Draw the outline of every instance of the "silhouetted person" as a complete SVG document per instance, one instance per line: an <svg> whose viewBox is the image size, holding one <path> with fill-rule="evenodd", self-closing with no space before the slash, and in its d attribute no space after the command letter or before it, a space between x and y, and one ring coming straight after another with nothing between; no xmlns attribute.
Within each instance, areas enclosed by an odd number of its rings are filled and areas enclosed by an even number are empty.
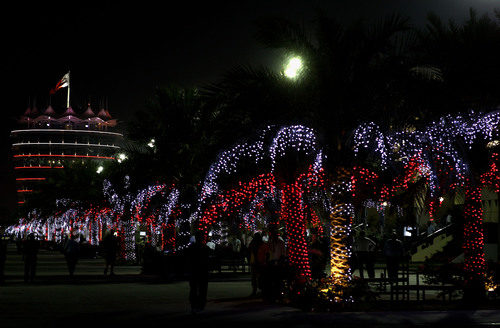
<svg viewBox="0 0 500 328"><path fill-rule="evenodd" d="M23 240L18 234L15 239L16 249L18 254L22 254L23 253L22 248L23 244Z"/></svg>
<svg viewBox="0 0 500 328"><path fill-rule="evenodd" d="M242 244L240 239L236 236L232 239L231 244L231 248L232 252L231 257L231 267L232 265L234 271L236 271L241 263L240 260Z"/></svg>
<svg viewBox="0 0 500 328"><path fill-rule="evenodd" d="M118 239L115 235L115 230L110 230L108 234L107 233L102 242L103 244L103 248L105 263L104 275L107 275L109 269L110 275L114 275L114 267L116 260L118 249Z"/></svg>
<svg viewBox="0 0 500 328"><path fill-rule="evenodd" d="M4 271L6 258L7 252L8 238L4 236L2 236L0 242L0 284L3 284L5 280Z"/></svg>
<svg viewBox="0 0 500 328"><path fill-rule="evenodd" d="M25 282L32 282L34 279L36 271L37 255L39 250L40 244L36 239L33 233L30 233L27 238L24 242L22 247L24 260L25 264L24 277Z"/></svg>
<svg viewBox="0 0 500 328"><path fill-rule="evenodd" d="M359 272L362 279L364 279L364 273L363 271L365 267L370 279L375 277L374 269L374 265L375 249L376 245L374 241L367 237L364 230L359 232L359 237L355 240L354 249L356 255Z"/></svg>
<svg viewBox="0 0 500 328"><path fill-rule="evenodd" d="M427 235L430 235L436 231L436 223L433 221L429 221L427 225Z"/></svg>
<svg viewBox="0 0 500 328"><path fill-rule="evenodd" d="M320 237L313 233L309 253L309 257L311 269L311 278L317 279L324 278L325 274L325 271L327 263L327 258L329 254L329 249L327 245L322 241Z"/></svg>
<svg viewBox="0 0 500 328"><path fill-rule="evenodd" d="M403 246L402 242L397 237L395 233L386 241L384 248L384 254L386 258L386 261L388 276L389 279L397 279L399 264L404 254Z"/></svg>
<svg viewBox="0 0 500 328"><path fill-rule="evenodd" d="M194 242L186 249L186 255L188 263L190 292L189 296L192 312L195 313L204 309L206 304L208 285L209 259L209 249L200 232L196 233Z"/></svg>
<svg viewBox="0 0 500 328"><path fill-rule="evenodd" d="M251 277L252 292L252 296L255 296L259 287L260 271L262 265L258 260L258 251L262 243L263 243L261 234L257 232L254 235L248 247L248 262L250 267Z"/></svg>
<svg viewBox="0 0 500 328"><path fill-rule="evenodd" d="M145 248L146 243L146 239L144 236L140 236L140 237L136 239L136 243L135 247L136 251L136 262L138 265L142 265L143 263L143 259Z"/></svg>
<svg viewBox="0 0 500 328"><path fill-rule="evenodd" d="M267 241L263 241L260 245L257 252L257 259L259 276L258 277L258 285L262 292L262 297L267 300L271 299L270 298L271 285L270 264L271 255L270 250L270 241L268 237Z"/></svg>
<svg viewBox="0 0 500 328"><path fill-rule="evenodd" d="M146 240L142 257L142 263L143 273L146 274L150 274L154 272L155 256L155 250L149 239L147 240Z"/></svg>
<svg viewBox="0 0 500 328"><path fill-rule="evenodd" d="M70 277L73 278L77 262L79 257L80 251L80 246L78 242L76 241L76 237L75 235L71 235L71 236L67 241L64 247L64 254L67 264Z"/></svg>
<svg viewBox="0 0 500 328"><path fill-rule="evenodd" d="M280 298L281 294L282 284L284 277L284 264L286 253L284 240L279 235L276 229L274 227L270 232L269 239L267 243L268 254L266 256L267 261L265 269L263 273L263 280L262 291L264 299L268 301L273 302Z"/></svg>

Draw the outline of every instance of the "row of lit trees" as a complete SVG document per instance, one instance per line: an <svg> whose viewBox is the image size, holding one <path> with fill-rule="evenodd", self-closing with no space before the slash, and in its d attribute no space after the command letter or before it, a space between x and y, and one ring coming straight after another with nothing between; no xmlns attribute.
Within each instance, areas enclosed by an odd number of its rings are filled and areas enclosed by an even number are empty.
<svg viewBox="0 0 500 328"><path fill-rule="evenodd" d="M417 129L448 113L465 112L472 109L489 111L500 102L499 83L494 77L500 72L500 65L493 54L500 45L499 13L495 13L493 18L486 16L479 17L472 9L469 17L464 23L450 22L446 24L433 14L429 15L427 25L421 29L412 27L409 20L396 14L374 23L357 22L346 27L320 12L311 26L304 26L281 18L263 19L259 21L256 36L266 47L282 52L288 64L282 71L277 72L265 67L240 66L226 73L218 82L195 89L160 89L155 96L150 118L155 121L141 120L145 126L133 128L133 136L142 142L167 132L176 149L159 146L156 155L159 163L178 170L173 176L194 186L204 174L217 151L267 125L282 125L303 124L319 131L328 159L328 171L335 175L339 167L351 167L354 163L352 148L352 132L361 122L374 121L386 131ZM486 157L472 155L477 150L473 149L462 154L466 160L470 160L470 177L480 176L487 161ZM362 164L379 171L381 161L369 159ZM186 123L177 120L189 120L193 138L185 135ZM187 94L194 96L199 101L193 109L193 102L184 103ZM190 155L185 159L185 149ZM163 119L171 121L162 124Z"/></svg>
<svg viewBox="0 0 500 328"><path fill-rule="evenodd" d="M419 128L445 113L475 109L489 109L499 103L499 81L495 78L500 72L500 64L494 55L500 46L500 26L496 20L486 16L478 17L472 9L468 20L462 23L443 23L434 15L430 15L426 26L422 29L413 28L408 19L395 14L374 23L356 22L350 25L343 25L320 12L311 26L304 26L281 18L263 19L258 22L256 37L266 47L281 51L289 64L284 70L277 72L265 67L239 66L228 72L217 82L197 88L179 88L174 86L158 89L130 125L127 136L131 141L125 148L129 159L109 170L110 179L122 179L124 175L133 175L136 188L159 181L179 186L184 203L195 204L203 179L220 149L226 149L235 142L268 125L287 126L300 124L316 129L327 156L326 168L335 181L339 168L352 167L355 163L352 148L352 132L361 122L374 121L386 131ZM472 175L478 175L483 160L470 160ZM380 161L369 159L362 163L374 170L381 170Z"/></svg>

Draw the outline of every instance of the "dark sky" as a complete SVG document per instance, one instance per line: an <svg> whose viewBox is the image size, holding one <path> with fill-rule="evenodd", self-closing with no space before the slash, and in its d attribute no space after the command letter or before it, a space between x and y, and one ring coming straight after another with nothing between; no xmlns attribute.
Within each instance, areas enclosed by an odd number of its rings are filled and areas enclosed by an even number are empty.
<svg viewBox="0 0 500 328"><path fill-rule="evenodd" d="M1 122L1 145L0 180L2 184L0 207L15 207L15 193L9 156L9 132L13 126L12 119L22 114L31 101L41 110L48 105L48 92L67 71L71 70L72 107L82 106L90 99L95 109L105 98L111 115L120 120L127 120L134 109L141 107L156 86L169 83L197 85L214 81L229 69L239 64L264 64L279 68L280 58L274 53L264 49L253 40L255 18L271 15L279 15L307 23L311 19L316 7L320 7L330 16L346 21L356 18L374 19L395 12L410 16L415 25L423 25L428 12L433 11L445 19L452 17L459 21L466 17L469 7L475 7L480 13L491 12L499 0L383 0L305 1L239 1L176 1L156 1L111 2L101 1L94 5L89 1L52 1L34 5L21 2L3 8L0 17L0 39L3 58L1 65L3 85L4 118ZM64 90L51 101L64 103L66 91Z"/></svg>

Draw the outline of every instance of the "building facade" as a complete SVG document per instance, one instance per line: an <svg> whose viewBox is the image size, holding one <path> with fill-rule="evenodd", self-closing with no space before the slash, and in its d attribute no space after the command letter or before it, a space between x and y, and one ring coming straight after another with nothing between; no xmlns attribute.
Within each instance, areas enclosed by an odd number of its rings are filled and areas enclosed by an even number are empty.
<svg viewBox="0 0 500 328"><path fill-rule="evenodd" d="M70 107L62 113L58 113L50 106L40 113L36 109L28 108L19 120L19 128L11 131L12 149L18 204L23 205L28 205L30 199L47 179L54 175L54 171L61 170L70 163L75 162L99 164L108 161L115 161L119 153L123 139L123 134L113 131L117 124L116 120L112 118L107 110L102 109L96 114L89 105L85 112L78 114Z"/></svg>

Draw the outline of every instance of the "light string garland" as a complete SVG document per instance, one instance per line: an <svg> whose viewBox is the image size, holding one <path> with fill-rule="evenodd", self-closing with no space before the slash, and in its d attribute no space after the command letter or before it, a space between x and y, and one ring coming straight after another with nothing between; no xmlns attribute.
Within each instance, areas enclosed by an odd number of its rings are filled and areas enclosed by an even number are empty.
<svg viewBox="0 0 500 328"><path fill-rule="evenodd" d="M372 122L360 125L356 130L354 136L354 153L359 157L361 153L370 154L378 156L380 169L383 171L389 168L400 168L390 187L385 185L377 191L376 187L369 192L370 196L380 195L379 201L386 201L394 196L397 192L407 190L409 185L419 179L424 179L429 187L430 196L428 202L430 220L433 221L438 208L442 203L443 196L450 192L455 192L458 187L465 189L465 204L464 215L465 219L464 236L464 269L467 281L480 280L484 275L486 267L484 257L484 237L482 226L481 192L484 187L496 186L495 173L497 177L496 166L491 166L489 171L481 176L480 184L474 181L470 166L465 159L461 145L465 144L469 150L477 142L492 142L500 122L500 112L496 111L484 114L471 111L465 115L447 115L421 130L409 129L384 133ZM353 181L355 186L361 189L361 180L367 185L374 185L378 176L374 173L368 174L361 169L358 173L359 181Z"/></svg>

